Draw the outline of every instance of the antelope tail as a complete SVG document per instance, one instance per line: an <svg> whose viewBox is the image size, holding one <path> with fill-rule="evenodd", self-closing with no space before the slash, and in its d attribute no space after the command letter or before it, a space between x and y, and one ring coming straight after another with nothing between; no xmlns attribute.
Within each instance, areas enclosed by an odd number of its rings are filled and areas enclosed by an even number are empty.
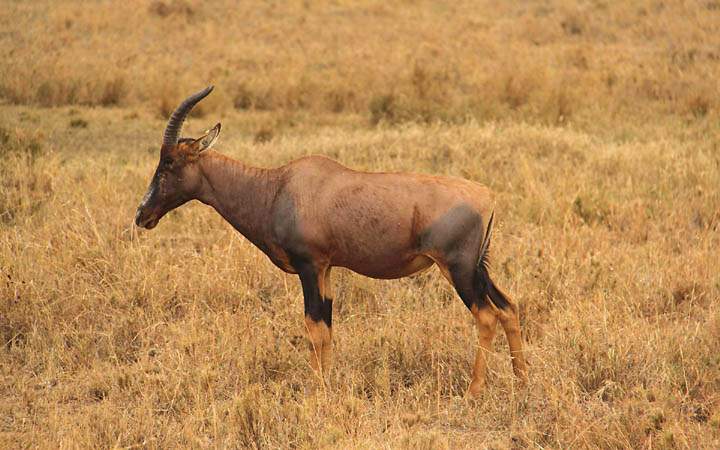
<svg viewBox="0 0 720 450"><path fill-rule="evenodd" d="M505 309L509 306L509 302L506 296L493 282L489 274L489 248L494 217L494 210L490 216L484 238L480 248L480 252L476 268L475 278L476 288L478 292L478 297L480 301L487 301L493 309Z"/></svg>

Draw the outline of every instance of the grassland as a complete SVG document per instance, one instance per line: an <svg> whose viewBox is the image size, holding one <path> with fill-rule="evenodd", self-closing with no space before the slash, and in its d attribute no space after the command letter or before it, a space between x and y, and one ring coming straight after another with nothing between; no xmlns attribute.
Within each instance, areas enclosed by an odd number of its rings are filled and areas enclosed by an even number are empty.
<svg viewBox="0 0 720 450"><path fill-rule="evenodd" d="M150 2L3 2L0 21L0 448L87 448L720 448L720 278L717 267L720 244L720 136L717 74L720 68L720 5L716 2L457 2L454 7L430 2L298 2L284 5L170 0ZM294 276L283 274L209 208L192 203L168 215L152 233L131 226L135 210L151 176L167 114L183 96L212 81L218 87L186 125L187 136L223 121L219 151L257 166L276 166L305 154L322 153L357 169L410 171L461 176L487 184L498 193L498 225L493 243L493 276L518 301L531 368L528 386L515 386L503 336L499 333L490 362L488 390L477 402L465 399L476 337L470 315L436 270L398 281L377 281L336 270L335 366L326 386L318 386L308 364L300 288Z"/></svg>

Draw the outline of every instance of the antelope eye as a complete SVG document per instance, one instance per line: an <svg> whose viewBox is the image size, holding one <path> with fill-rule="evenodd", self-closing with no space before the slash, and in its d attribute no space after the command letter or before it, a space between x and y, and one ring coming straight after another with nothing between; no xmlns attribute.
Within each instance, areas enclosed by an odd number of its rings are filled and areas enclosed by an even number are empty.
<svg viewBox="0 0 720 450"><path fill-rule="evenodd" d="M173 159L170 157L166 157L162 159L162 164L167 167L171 166L173 163Z"/></svg>

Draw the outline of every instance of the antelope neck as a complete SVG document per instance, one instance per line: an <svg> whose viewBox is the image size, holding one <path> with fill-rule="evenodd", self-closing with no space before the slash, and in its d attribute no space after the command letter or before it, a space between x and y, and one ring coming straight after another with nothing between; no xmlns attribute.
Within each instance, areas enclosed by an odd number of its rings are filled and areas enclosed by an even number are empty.
<svg viewBox="0 0 720 450"><path fill-rule="evenodd" d="M264 243L269 236L269 223L268 219L273 201L281 185L281 171L277 169L262 169L249 166L213 151L209 149L206 154L201 156L199 162L203 180L198 200L211 206L238 231L256 245Z"/></svg>

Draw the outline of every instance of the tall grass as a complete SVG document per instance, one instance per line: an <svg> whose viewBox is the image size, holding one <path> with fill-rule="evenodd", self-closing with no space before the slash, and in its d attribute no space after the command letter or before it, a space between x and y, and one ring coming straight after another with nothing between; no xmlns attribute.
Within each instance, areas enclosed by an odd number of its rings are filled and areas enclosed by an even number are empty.
<svg viewBox="0 0 720 450"><path fill-rule="evenodd" d="M243 123L266 120L246 113L227 116L220 150L254 165L272 166L311 152L329 155L357 169L408 170L461 176L487 183L499 193L499 224L493 246L493 270L498 280L520 303L532 374L527 388L515 386L503 337L497 339L491 359L488 392L477 402L464 400L476 336L469 313L436 271L403 280L382 283L338 270L335 331L337 360L326 387L319 386L308 365L299 282L275 268L206 206L191 204L167 216L153 232L139 232L131 226L132 216L156 162L156 146L164 121L118 109L37 109L2 107L0 114L15 148L3 156L0 222L0 356L0 421L2 446L119 447L367 447L433 448L524 447L715 448L720 440L718 425L720 281L713 265L718 246L720 164L715 149L716 126L679 123L640 133L636 138L609 137L554 126L502 123L367 128L358 117L354 126L297 121L294 127L279 129L269 145L235 129ZM206 119L190 119L188 135L204 129ZM26 157L34 144L43 148L34 158Z"/></svg>

